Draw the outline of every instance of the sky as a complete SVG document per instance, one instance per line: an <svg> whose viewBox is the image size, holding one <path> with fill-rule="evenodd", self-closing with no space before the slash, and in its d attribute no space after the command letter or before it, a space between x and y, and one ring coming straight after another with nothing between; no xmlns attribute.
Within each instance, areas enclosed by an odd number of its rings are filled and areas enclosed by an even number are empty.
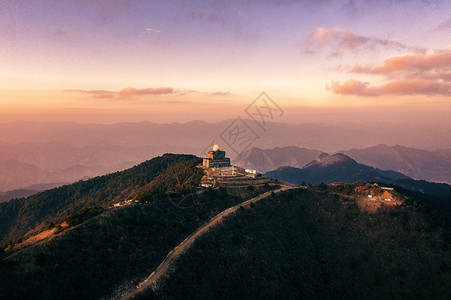
<svg viewBox="0 0 451 300"><path fill-rule="evenodd" d="M168 122L196 120L221 120L238 115L264 91L284 111L287 122L322 121L329 119L344 121L401 119L405 121L450 121L451 110L451 1L402 0L398 1L371 0L309 0L242 0L190 1L56 0L38 1L0 0L0 123L22 120L94 122L107 123L127 121L141 121Z"/></svg>

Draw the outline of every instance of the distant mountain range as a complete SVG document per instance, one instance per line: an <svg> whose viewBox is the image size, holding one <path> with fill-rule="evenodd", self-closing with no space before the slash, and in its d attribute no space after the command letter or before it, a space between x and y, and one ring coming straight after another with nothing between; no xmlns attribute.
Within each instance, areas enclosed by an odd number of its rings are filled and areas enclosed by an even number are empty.
<svg viewBox="0 0 451 300"><path fill-rule="evenodd" d="M360 163L383 170L392 170L406 175L414 179L438 182L451 183L451 150L431 151L422 150L400 146L389 146L382 144L377 146L361 149L354 149L340 152ZM303 168L309 161L314 160L321 151L289 146L280 148L268 149L252 148L242 154L241 158L235 162L236 165L257 170L264 173L278 168L284 166L299 168Z"/></svg>
<svg viewBox="0 0 451 300"><path fill-rule="evenodd" d="M323 152L333 153L340 151L360 162L381 169L392 169L416 179L451 183L450 164L451 150L437 151L426 151L394 146L384 150L384 145L371 148L364 148L378 143L397 144L426 149L451 148L451 142L448 131L437 125L398 124L395 128L389 124L336 124L332 125L316 124L306 124L268 123L264 131L251 120L244 120L255 132L259 137L250 147L257 147L253 149L231 149L221 135L234 119L211 123L196 121L182 123L160 124L149 122L107 124L82 124L67 122L50 123L28 122L0 123L0 191L4 192L27 187L34 184L46 184L56 182L71 182L125 169L149 158L168 153L185 153L203 156L212 143L218 144L239 165L264 172L286 165L300 168ZM260 150L272 148L276 145L280 147L269 150ZM341 151L344 149L362 149L358 150ZM435 136L444 136L440 141Z"/></svg>
<svg viewBox="0 0 451 300"><path fill-rule="evenodd" d="M129 162L114 163L107 165L81 165L77 164L68 166L65 168L53 171L49 171L38 167L34 164L24 163L17 160L5 160L0 162L0 191L11 191L19 189L29 189L29 186L38 185L48 186L49 185L57 186L59 182L74 182L79 180L117 171L122 170L133 165L133 163Z"/></svg>
<svg viewBox="0 0 451 300"><path fill-rule="evenodd" d="M300 168L316 158L322 152L318 150L313 150L291 146L285 147L278 147L271 149L262 149L253 147L242 154L234 163L236 165L248 169L254 169L260 172L265 172L276 169L282 166L296 167Z"/></svg>
<svg viewBox="0 0 451 300"><path fill-rule="evenodd" d="M388 146L384 144L363 149L354 149L342 152L351 157L360 163L382 169L393 170L403 173L415 179L421 179L429 181L451 183L451 149L435 151L429 151L405 147L398 145L392 146Z"/></svg>

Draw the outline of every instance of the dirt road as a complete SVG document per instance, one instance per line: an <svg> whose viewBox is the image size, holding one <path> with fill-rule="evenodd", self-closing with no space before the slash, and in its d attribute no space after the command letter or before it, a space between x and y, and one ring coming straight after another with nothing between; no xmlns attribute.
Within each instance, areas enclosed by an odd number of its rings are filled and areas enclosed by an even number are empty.
<svg viewBox="0 0 451 300"><path fill-rule="evenodd" d="M242 203L227 209L218 214L212 218L190 235L181 243L172 250L169 253L163 261L157 268L156 270L149 275L149 277L139 284L136 289L120 297L120 299L130 299L137 294L156 283L162 276L166 274L170 265L176 261L178 257L188 249L198 237L209 231L213 227L222 222L225 217L237 211L241 207L247 207L249 205L267 197L272 193L270 191L248 200ZM272 192L277 193L281 191L294 188L293 186L283 186L280 188Z"/></svg>

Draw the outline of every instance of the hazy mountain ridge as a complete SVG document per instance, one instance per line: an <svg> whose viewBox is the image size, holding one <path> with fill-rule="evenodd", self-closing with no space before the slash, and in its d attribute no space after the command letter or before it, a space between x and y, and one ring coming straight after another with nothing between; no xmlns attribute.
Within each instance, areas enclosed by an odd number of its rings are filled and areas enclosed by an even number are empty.
<svg viewBox="0 0 451 300"><path fill-rule="evenodd" d="M28 197L39 192L52 189L58 187L69 184L68 182L54 182L56 183L40 184L34 184L30 186L28 186L22 189L17 189L5 192L0 192L0 203L8 201L12 199Z"/></svg>
<svg viewBox="0 0 451 300"><path fill-rule="evenodd" d="M451 150L444 150L430 151L404 147L399 145L393 146L382 145L361 149L354 149L342 151L341 152L360 163L389 172L391 170L404 174L416 180L425 180L429 181L451 183ZM283 166L302 168L308 163L316 158L310 157L319 151L311 150L292 146L270 149L265 149L253 148L247 151L236 164L267 172ZM277 153L282 153L288 158L295 157L299 160L290 159L284 160L278 157ZM257 158L264 157L264 160Z"/></svg>
<svg viewBox="0 0 451 300"><path fill-rule="evenodd" d="M263 173L277 168L281 166L303 167L303 166L317 157L322 151L295 147L296 146L288 146L286 147L278 147L271 149L262 149L253 147L242 154L240 156L234 163L239 166L248 169L254 169Z"/></svg>
<svg viewBox="0 0 451 300"><path fill-rule="evenodd" d="M74 182L79 180L93 177L125 169L134 165L134 162L129 162L113 163L109 165L79 165L79 164L68 166L66 168L54 171L50 171L44 170L32 164L25 163L15 160L8 160L4 161L0 161L0 190L4 191L10 191L20 189L26 189L30 186L37 185L47 185L59 182Z"/></svg>
<svg viewBox="0 0 451 300"><path fill-rule="evenodd" d="M358 163L349 157L341 153L330 155L326 153L322 153L318 158L307 164L303 168L287 167L281 167L273 171L268 172L264 175L294 184L300 184L303 182L311 184L327 184L335 182L341 182L350 183L359 181L388 182L392 179L382 174L378 170ZM402 177L402 174L397 174L397 177Z"/></svg>
<svg viewBox="0 0 451 300"><path fill-rule="evenodd" d="M35 184L46 184L54 182L72 182L126 169L148 158L164 154L168 148L173 148L165 145L159 146L142 145L138 146L128 146L108 144L96 144L80 147L76 147L64 142L51 141L47 142L8 144L0 145L0 191L10 191L16 189L23 189ZM175 146L174 149L181 149Z"/></svg>
<svg viewBox="0 0 451 300"><path fill-rule="evenodd" d="M382 123L354 124L311 124L267 123L266 131L261 130L253 120L243 119L256 133L259 137L250 147L265 149L272 148L276 145L282 147L270 153L266 150L261 153L254 152L250 157L251 149L246 149L239 158L220 136L234 120L230 120L211 123L200 121L194 121L183 123L159 124L148 122L105 124L83 124L67 122L50 123L28 122L0 123L0 163L7 160L14 160L20 163L16 167L8 169L0 168L0 191L24 188L35 183L70 182L124 169L144 160L169 152L174 153L188 153L203 157L212 143L219 144L237 164L264 172L272 170L283 165L301 167L319 154L318 149L332 153L342 149L361 148L371 146L377 143L400 144L420 148L451 148L451 138L438 141L432 137L436 134L447 137L449 132L434 124L423 124L421 128L413 124L398 124L394 126ZM406 172L406 168L395 169L415 178L450 182L448 165L433 164L441 169L436 177L432 166L430 176L419 176L418 171ZM450 155L445 151L436 151L437 155L451 161ZM27 179L27 173L34 172L38 180ZM291 146L303 148L303 153L297 153ZM368 157L368 164L383 169L378 163L372 164ZM20 164L28 164L29 172L24 170ZM7 179L7 174L17 174ZM255 155L255 161L248 160Z"/></svg>
<svg viewBox="0 0 451 300"><path fill-rule="evenodd" d="M220 144L219 136L234 119L230 119L221 122L209 123L201 121L194 121L183 123L159 124L149 122L129 123L120 123L108 125L100 124L82 124L65 122L55 123L20 122L0 124L0 144L36 143L41 142L62 142L75 147L80 147L92 145L119 145L126 146L149 145L160 146L165 145L185 147L185 152L193 148L197 151L203 150L212 140ZM360 124L345 123L329 125L313 123L294 124L288 123L276 123L268 122L264 132L257 128L253 128L260 137L253 146L261 148L273 148L275 144L280 147L289 146L303 147L309 149L318 149L329 152L334 152L345 149L369 147L375 144L399 144L422 149L440 149L451 148L451 139L436 140L431 133L440 134L444 137L448 137L450 132L436 124L424 124L420 125L412 123L398 124L394 126L388 123L376 123ZM254 121L243 119L249 126L256 126Z"/></svg>
<svg viewBox="0 0 451 300"><path fill-rule="evenodd" d="M451 183L451 149L432 151L421 150L397 145L391 147L383 144L363 149L352 149L343 152L363 164L383 169L391 169L405 174L415 179L420 179L437 182L444 182Z"/></svg>
<svg viewBox="0 0 451 300"><path fill-rule="evenodd" d="M3 202L5 202L15 198L20 198L27 197L36 193L43 190L20 189L17 189L19 190L15 190L6 192L0 192L0 203Z"/></svg>

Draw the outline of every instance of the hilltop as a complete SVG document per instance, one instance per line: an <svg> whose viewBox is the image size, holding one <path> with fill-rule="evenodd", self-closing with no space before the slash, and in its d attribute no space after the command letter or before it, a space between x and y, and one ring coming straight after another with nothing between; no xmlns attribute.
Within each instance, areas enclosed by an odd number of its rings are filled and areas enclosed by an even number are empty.
<svg viewBox="0 0 451 300"><path fill-rule="evenodd" d="M275 170L266 173L269 177L278 179L295 184L307 183L314 184L338 182L345 182L350 183L358 181L389 182L395 179L408 179L406 175L391 171L384 171L360 164L349 157L341 153L330 155L326 153L322 153L314 160L307 164L303 168L285 167L281 167Z"/></svg>

